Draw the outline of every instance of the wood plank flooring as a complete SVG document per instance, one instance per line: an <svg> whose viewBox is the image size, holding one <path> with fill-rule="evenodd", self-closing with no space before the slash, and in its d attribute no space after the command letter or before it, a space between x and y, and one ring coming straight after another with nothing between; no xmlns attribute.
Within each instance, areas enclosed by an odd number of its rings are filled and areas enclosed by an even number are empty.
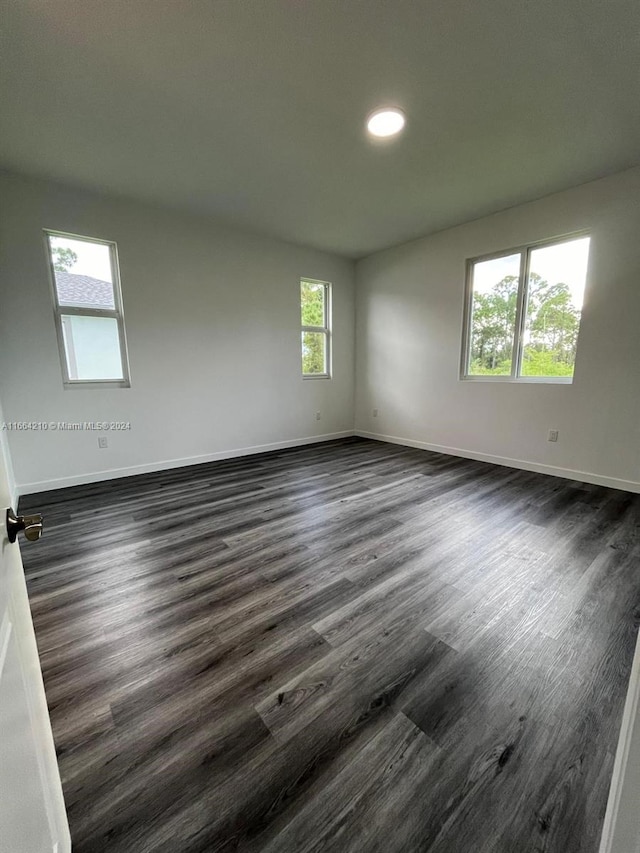
<svg viewBox="0 0 640 853"><path fill-rule="evenodd" d="M321 851L364 853L597 853L640 612L640 496L441 455L356 438L31 496L21 501L21 510L45 513L45 537L22 549L75 853L315 853Z"/></svg>

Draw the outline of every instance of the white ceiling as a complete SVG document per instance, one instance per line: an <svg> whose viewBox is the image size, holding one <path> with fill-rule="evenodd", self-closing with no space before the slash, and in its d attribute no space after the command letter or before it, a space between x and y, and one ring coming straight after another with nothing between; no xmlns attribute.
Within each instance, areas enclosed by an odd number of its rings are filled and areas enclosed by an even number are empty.
<svg viewBox="0 0 640 853"><path fill-rule="evenodd" d="M265 0L0 0L2 27L0 164L6 167L128 196L198 210L250 229L354 257L640 163L640 4L635 0ZM409 118L404 135L393 143L374 144L365 137L364 122L370 110L387 103L401 106Z"/></svg>

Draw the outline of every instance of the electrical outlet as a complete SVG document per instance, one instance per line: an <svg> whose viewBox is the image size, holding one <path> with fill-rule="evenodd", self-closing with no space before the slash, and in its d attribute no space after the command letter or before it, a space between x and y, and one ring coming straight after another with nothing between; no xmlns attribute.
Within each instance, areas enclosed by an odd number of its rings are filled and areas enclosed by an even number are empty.
<svg viewBox="0 0 640 853"><path fill-rule="evenodd" d="M321 412L317 410L315 416L317 421L321 420Z"/></svg>
<svg viewBox="0 0 640 853"><path fill-rule="evenodd" d="M101 449L107 449L108 447L108 438L105 436L101 437L98 437L98 447Z"/></svg>
<svg viewBox="0 0 640 853"><path fill-rule="evenodd" d="M553 442L557 442L559 437L559 431L555 429L550 429L548 433L548 441Z"/></svg>
<svg viewBox="0 0 640 853"><path fill-rule="evenodd" d="M372 416L375 418L379 417L378 416L378 408L374 408L372 411Z"/></svg>

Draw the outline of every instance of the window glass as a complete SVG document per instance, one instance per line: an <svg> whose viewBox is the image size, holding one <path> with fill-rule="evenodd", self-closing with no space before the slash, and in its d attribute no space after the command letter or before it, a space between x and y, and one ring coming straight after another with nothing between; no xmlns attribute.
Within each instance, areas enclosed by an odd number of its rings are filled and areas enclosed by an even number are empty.
<svg viewBox="0 0 640 853"><path fill-rule="evenodd" d="M320 332L308 332L302 332L302 354L303 374L314 375L312 374L321 375L327 373L326 362L326 337L324 333Z"/></svg>
<svg viewBox="0 0 640 853"><path fill-rule="evenodd" d="M316 283L301 281L301 320L303 326L308 326L325 327L325 285L322 283Z"/></svg>
<svg viewBox="0 0 640 853"><path fill-rule="evenodd" d="M54 232L45 232L54 297L55 316L59 345L63 382L67 385L83 382L113 382L128 387L129 380L116 248L115 243Z"/></svg>
<svg viewBox="0 0 640 853"><path fill-rule="evenodd" d="M115 318L80 315L61 315L69 378L73 380L94 381L123 380L123 375L118 323Z"/></svg>
<svg viewBox="0 0 640 853"><path fill-rule="evenodd" d="M530 380L571 381L573 377L587 272L590 238L583 236L529 246L494 258L471 261L468 265L468 322L465 329L464 352L464 378L488 377Z"/></svg>
<svg viewBox="0 0 640 853"><path fill-rule="evenodd" d="M516 319L521 257L519 253L475 263L473 267L473 288L471 318L471 332L469 354L469 375L511 375Z"/></svg>
<svg viewBox="0 0 640 853"><path fill-rule="evenodd" d="M52 235L49 237L51 261L54 273L58 303L62 306L90 307L100 309L115 309L115 302L110 252L107 244Z"/></svg>
<svg viewBox="0 0 640 853"><path fill-rule="evenodd" d="M545 377L573 377L587 269L590 238L583 238L578 240L532 249L530 255L530 268L527 285L527 304L521 372L522 376Z"/></svg>
<svg viewBox="0 0 640 853"><path fill-rule="evenodd" d="M329 324L330 302L330 284L325 282L302 279L300 283L300 294L302 337L302 371L303 377L312 377L329 378L330 370L330 331Z"/></svg>

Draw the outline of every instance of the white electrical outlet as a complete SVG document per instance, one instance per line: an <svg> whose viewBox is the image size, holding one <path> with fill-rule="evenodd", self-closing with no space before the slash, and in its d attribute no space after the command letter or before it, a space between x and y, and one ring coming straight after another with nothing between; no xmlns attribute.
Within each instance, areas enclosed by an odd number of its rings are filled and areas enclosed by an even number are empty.
<svg viewBox="0 0 640 853"><path fill-rule="evenodd" d="M372 411L372 416L375 418L379 417L378 416L378 408L374 408Z"/></svg>
<svg viewBox="0 0 640 853"><path fill-rule="evenodd" d="M101 437L98 437L98 447L101 449L107 449L108 447L108 438L105 436Z"/></svg>
<svg viewBox="0 0 640 853"><path fill-rule="evenodd" d="M557 442L559 437L559 431L555 429L550 429L548 433L548 441L553 442Z"/></svg>
<svg viewBox="0 0 640 853"><path fill-rule="evenodd" d="M321 418L321 412L317 410L315 416L317 421L319 421Z"/></svg>

